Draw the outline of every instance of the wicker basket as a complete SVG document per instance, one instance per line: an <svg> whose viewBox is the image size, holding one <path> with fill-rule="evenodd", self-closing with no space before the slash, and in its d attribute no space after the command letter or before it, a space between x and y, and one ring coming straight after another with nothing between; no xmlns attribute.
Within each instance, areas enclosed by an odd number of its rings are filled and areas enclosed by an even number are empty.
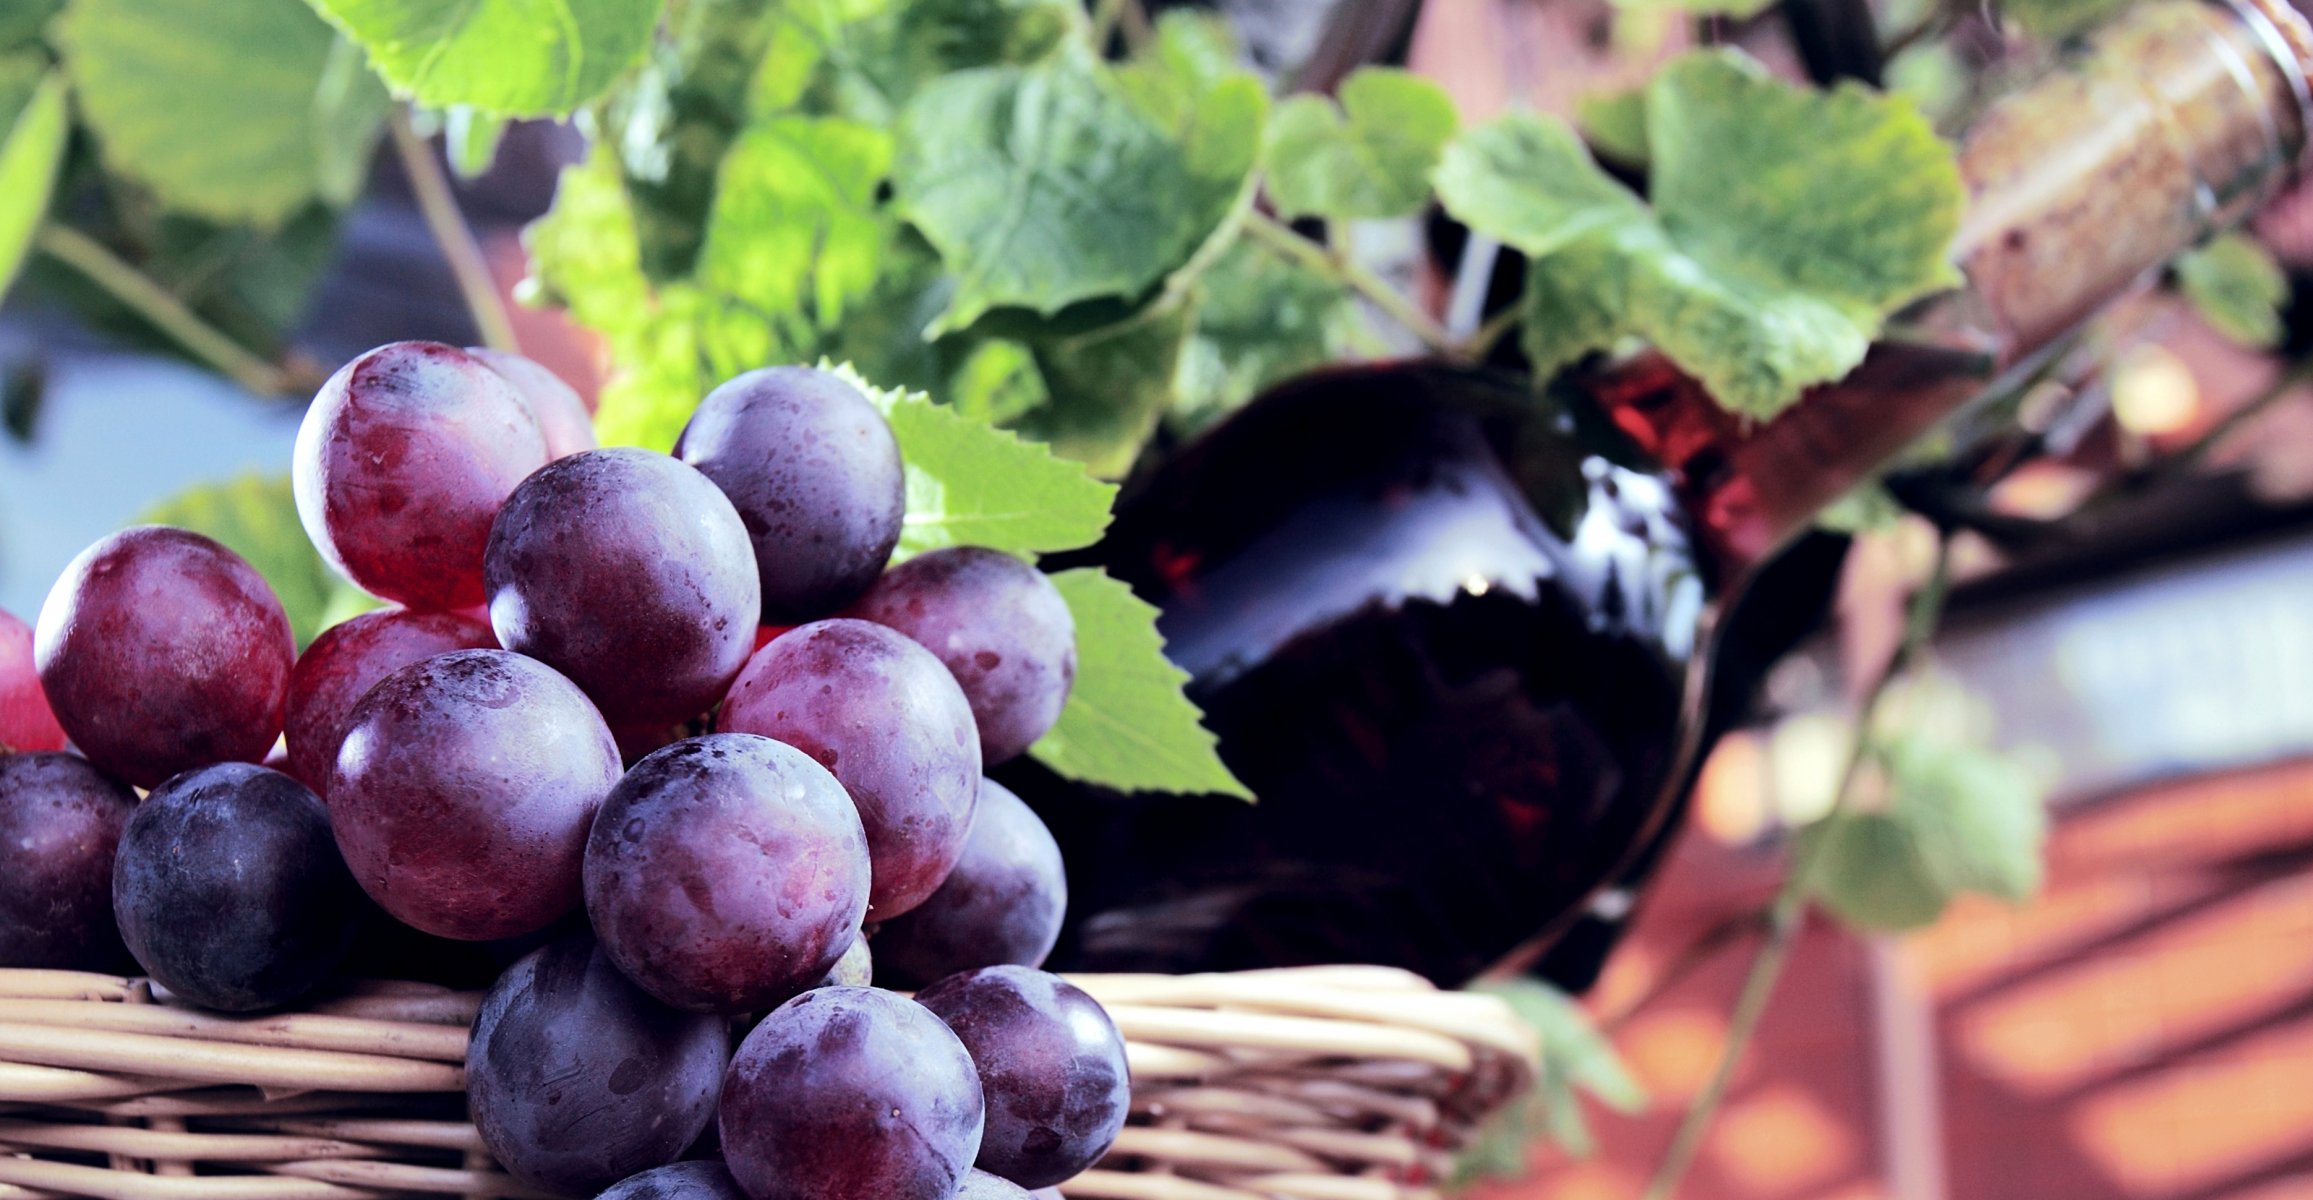
<svg viewBox="0 0 2313 1200"><path fill-rule="evenodd" d="M542 1195L495 1169L464 1113L463 1054L478 995L411 983L370 983L299 1013L236 1019L155 1002L144 981L69 972L0 970L0 1200L99 1196L117 1200L327 1200L408 1195L530 1197ZM1107 1007L1127 1038L1134 1077L1134 1119L1105 1161L1061 1189L1074 1200L1413 1200L1431 1195L1447 1158L1488 1114L1532 1084L1537 1053L1531 1032L1494 997L1438 991L1417 977L1388 968L1334 967L1191 976L1072 976Z"/></svg>

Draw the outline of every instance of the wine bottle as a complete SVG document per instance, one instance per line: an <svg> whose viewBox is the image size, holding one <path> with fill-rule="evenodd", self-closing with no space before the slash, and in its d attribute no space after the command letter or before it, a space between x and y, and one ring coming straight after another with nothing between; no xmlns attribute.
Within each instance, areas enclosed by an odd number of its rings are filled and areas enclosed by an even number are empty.
<svg viewBox="0 0 2313 1200"><path fill-rule="evenodd" d="M2307 142L2313 28L2276 0L2157 0L2121 15L2040 81L1990 107L1964 138L1959 157L1969 201L1954 253L1965 285L1922 304L1849 375L1760 424L1733 417L1662 356L1646 352L1564 373L1539 398L1517 378L1431 361L1322 370L1271 390L1176 454L1131 488L1106 539L1089 554L1161 609L1160 626L1232 769L1260 798L1122 796L1066 785L1030 764L1001 773L1047 818L1071 865L1072 915L1057 960L1073 968L1178 972L1336 961L1393 963L1452 984L1500 964L1531 965L1605 884L1663 845L1660 835L1712 733L1708 700L1721 614L1815 515L1947 418L2030 366L2065 333L2202 237L2251 213L2290 174Z"/></svg>

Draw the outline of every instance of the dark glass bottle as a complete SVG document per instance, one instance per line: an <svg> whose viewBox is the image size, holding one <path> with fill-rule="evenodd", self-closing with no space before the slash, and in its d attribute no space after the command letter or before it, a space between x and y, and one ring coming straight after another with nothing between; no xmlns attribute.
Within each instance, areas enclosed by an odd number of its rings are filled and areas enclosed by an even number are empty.
<svg viewBox="0 0 2313 1200"><path fill-rule="evenodd" d="M1583 914L1585 901L1659 847L1711 728L1711 671L1721 617L1818 510L2176 252L2255 207L2290 170L2306 138L2306 77L2289 44L2313 45L2313 31L2287 9L2162 0L2127 13L2057 72L1987 111L1960 154L1971 202L1955 254L1968 284L1908 314L1917 340L1881 344L1856 371L1763 425L1738 422L1660 357L1645 355L1569 373L1537 398L1516 378L1429 362L1321 371L1269 392L1138 482L1092 555L1162 610L1160 625L1233 770L1261 799L1118 795L1064 785L1030 764L1000 771L1051 823L1071 864L1071 923L1055 961L1075 969L1178 971L1340 961L1398 964L1451 984L1496 964L1530 965Z"/></svg>

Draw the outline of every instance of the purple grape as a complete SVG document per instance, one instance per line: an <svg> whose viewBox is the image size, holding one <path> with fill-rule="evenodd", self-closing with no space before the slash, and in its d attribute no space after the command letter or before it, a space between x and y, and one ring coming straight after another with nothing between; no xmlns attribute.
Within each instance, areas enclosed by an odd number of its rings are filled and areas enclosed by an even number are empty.
<svg viewBox="0 0 2313 1200"><path fill-rule="evenodd" d="M747 1036L732 1061L720 1104L720 1130L728 1169L750 1197L767 1200L951 1200L972 1163L984 1121L980 1085L970 1058L959 1040L926 1009L896 994L869 988L829 987L806 992L773 1011Z"/></svg>
<svg viewBox="0 0 2313 1200"><path fill-rule="evenodd" d="M871 985L874 972L869 940L864 934L855 935L850 945L815 986L841 986L864 987Z"/></svg>
<svg viewBox="0 0 2313 1200"><path fill-rule="evenodd" d="M940 1017L968 1048L980 1074L986 1105L986 1130L975 1165L1026 1187L1045 1187L1070 1179L1100 1159L1117 1138L1130 1108L1130 1082L1124 1043L1109 1016L1091 996L1059 977L1022 966L987 967L944 979L917 993L917 1001Z"/></svg>
<svg viewBox="0 0 2313 1200"><path fill-rule="evenodd" d="M899 630L932 651L951 671L969 700L979 731L984 765L993 766L1018 756L1051 729L1059 717L1078 667L1074 620L1064 598L1044 573L1011 555L980 547L954 547L924 553L886 572L846 614Z"/></svg>
<svg viewBox="0 0 2313 1200"><path fill-rule="evenodd" d="M978 967L1006 964L1039 967L1057 942L1066 908L1067 890L1061 851L1050 831L1024 801L993 779L982 781L976 810L961 858L937 891L915 909L882 925L876 936L876 962L896 980L915 986Z"/></svg>
<svg viewBox="0 0 2313 1200"><path fill-rule="evenodd" d="M729 732L681 741L646 756L614 787L594 822L585 853L585 905L608 953L645 991L678 1008L729 1014L762 1010L811 986L834 966L857 935L871 880L867 845L857 813L835 778L801 751L768 738Z"/></svg>
<svg viewBox="0 0 2313 1200"><path fill-rule="evenodd" d="M869 913L874 920L887 920L916 906L936 890L961 854L979 789L979 749L968 703L952 677L929 652L888 628L857 620L834 619L801 626L776 638L755 655L733 685L718 719L719 729L766 735L802 749L833 773L859 808L874 869Z"/></svg>
<svg viewBox="0 0 2313 1200"><path fill-rule="evenodd" d="M632 1176L599 1195L595 1200L749 1200L720 1161L703 1160L673 1164Z"/></svg>
<svg viewBox="0 0 2313 1200"><path fill-rule="evenodd" d="M542 929L577 906L587 827L621 772L610 731L577 687L546 666L516 654L487 649L449 652L400 669L372 688L353 710L329 786L329 807L338 844L357 881L390 915L426 933L467 940L508 938Z"/></svg>
<svg viewBox="0 0 2313 1200"><path fill-rule="evenodd" d="M206 536L164 526L139 526L100 539L73 560L51 590L39 616L34 647L42 688L72 742L98 767L136 786L150 788L182 770L223 761L259 761L280 734L295 646L288 619L269 585L245 560Z"/></svg>
<svg viewBox="0 0 2313 1200"><path fill-rule="evenodd" d="M465 351L508 380L539 423L549 461L596 448L598 443L591 414L576 390L541 363L524 355L483 347L468 347Z"/></svg>
<svg viewBox="0 0 2313 1200"><path fill-rule="evenodd" d="M0 609L0 753L62 750L69 743L41 688L34 659L32 628L14 615Z"/></svg>
<svg viewBox="0 0 2313 1200"><path fill-rule="evenodd" d="M305 995L339 967L368 909L340 857L323 804L308 788L286 774L249 764L225 763L183 772L146 797L122 833L112 876L113 905L122 939L146 973L178 998L204 1008L246 1013L282 1005Z"/></svg>
<svg viewBox="0 0 2313 1200"><path fill-rule="evenodd" d="M380 680L404 666L453 650L495 648L497 643L489 627L453 613L423 613L391 608L365 613L323 631L297 660L289 681L286 729L288 771L317 791L325 790L354 705Z"/></svg>
<svg viewBox="0 0 2313 1200"><path fill-rule="evenodd" d="M704 1131L715 1112L720 1083L729 1059L728 1025L719 1017L682 1012L659 1003L625 979L590 937L580 934L554 941L519 960L490 988L477 1016L467 1056L468 1098L473 1120L491 1154L513 1175L535 1186L564 1193L592 1194L628 1177L673 1162Z"/></svg>
<svg viewBox="0 0 2313 1200"><path fill-rule="evenodd" d="M733 500L753 541L761 580L762 616L765 623L795 623L831 614L858 596L878 577L898 541L905 505L903 468L899 448L882 414L854 386L829 371L789 365L751 371L725 382L705 396L675 445L675 455L705 473Z"/></svg>
<svg viewBox="0 0 2313 1200"><path fill-rule="evenodd" d="M1000 1177L976 1168L969 1172L953 1200L1028 1200L1030 1193L1018 1185Z"/></svg>
<svg viewBox="0 0 2313 1200"><path fill-rule="evenodd" d="M760 593L747 532L731 505L708 479L675 459L640 449L616 448L579 453L543 468L514 491L491 530L487 560L491 622L503 646L553 665L581 687L613 725L625 728L672 725L707 711L729 686L752 651Z"/></svg>
<svg viewBox="0 0 2313 1200"><path fill-rule="evenodd" d="M484 552L492 519L518 483L549 460L538 420L512 383L480 360L452 346L407 340L380 346L348 362L324 384L306 413L293 454L293 487L300 515L312 542L347 578L380 596L423 611L462 608L482 601Z"/></svg>
<svg viewBox="0 0 2313 1200"><path fill-rule="evenodd" d="M116 969L126 961L116 930L112 905L112 867L122 832L136 806L136 794L78 756L62 752L0 754L0 967L105 970Z"/></svg>

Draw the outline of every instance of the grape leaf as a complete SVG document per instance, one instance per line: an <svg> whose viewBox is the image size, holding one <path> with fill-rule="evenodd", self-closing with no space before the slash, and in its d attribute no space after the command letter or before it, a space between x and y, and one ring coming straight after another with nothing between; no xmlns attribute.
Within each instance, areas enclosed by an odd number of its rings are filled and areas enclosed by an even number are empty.
<svg viewBox="0 0 2313 1200"><path fill-rule="evenodd" d="M32 240L46 214L60 168L70 130L63 73L51 70L40 75L23 104L0 110L0 121L6 121L7 134L0 142L0 295L5 295L30 250Z"/></svg>
<svg viewBox="0 0 2313 1200"><path fill-rule="evenodd" d="M1194 332L1182 363L1177 400L1168 417L1177 425L1191 430L1231 411L1271 385L1345 354L1357 313L1343 285L1298 264L1286 262L1260 243L1241 240L1221 256L1203 277Z"/></svg>
<svg viewBox="0 0 2313 1200"><path fill-rule="evenodd" d="M932 243L957 281L951 305L932 330L961 329L992 307L1014 305L1048 315L1079 299L1140 294L1185 259L1206 232L1200 219L1210 207L1184 153L1123 96L1099 65L1068 54L1036 67L991 67L944 76L916 94L900 120L894 180L896 208Z"/></svg>
<svg viewBox="0 0 2313 1200"><path fill-rule="evenodd" d="M2064 39L2085 30L2127 6L2128 0L2005 0L1997 6L2000 16L2017 24L2036 37L2052 41Z"/></svg>
<svg viewBox="0 0 2313 1200"><path fill-rule="evenodd" d="M63 8L65 0L11 0L8 4L0 7L0 49L8 49L39 41L43 34L43 28L52 17Z"/></svg>
<svg viewBox="0 0 2313 1200"><path fill-rule="evenodd" d="M1198 710L1181 691L1188 676L1164 658L1155 622L1157 610L1134 596L1128 587L1095 568L1076 568L1051 577L1068 603L1077 627L1079 664L1075 683L1055 727L1030 749L1035 758L1062 775L1113 789L1225 794L1251 800L1251 794L1218 758L1214 736L1202 727Z"/></svg>
<svg viewBox="0 0 2313 1200"><path fill-rule="evenodd" d="M905 461L907 504L899 550L902 556L953 545L979 545L1025 556L1089 545L1106 529L1116 488L1087 476L1080 465L1054 456L1044 447L937 403L921 393L879 388L845 366L836 366L885 412Z"/></svg>
<svg viewBox="0 0 2313 1200"><path fill-rule="evenodd" d="M1888 812L1836 813L1802 829L1797 851L1800 861L1810 863L1810 883L1815 899L1847 925L1864 931L1899 932L1925 927L1938 919L1950 901L1950 892L1935 879L1916 839L1899 818Z"/></svg>
<svg viewBox="0 0 2313 1200"><path fill-rule="evenodd" d="M1782 410L1807 386L1838 377L1857 364L1887 312L1958 279L1946 256L1957 226L1963 191L1952 153L1910 105L1848 85L1820 93L1779 83L1739 53L1724 51L1686 55L1661 71L1647 89L1645 104L1653 209L1599 171L1562 122L1517 114L1480 126L1449 145L1437 175L1440 197L1456 216L1531 256L1523 336L1539 373L1628 336L1646 337L1700 381L1730 410L1762 419ZM1839 203L1823 202L1824 180L1840 180Z"/></svg>
<svg viewBox="0 0 2313 1200"><path fill-rule="evenodd" d="M382 604L342 579L313 548L300 521L288 477L250 473L217 483L198 485L164 499L140 514L137 522L172 525L210 536L248 561L270 584L288 616L300 649L329 624Z"/></svg>
<svg viewBox="0 0 2313 1200"><path fill-rule="evenodd" d="M1845 922L1866 930L1898 931L1932 924L1956 894L1973 891L2021 903L2039 888L2047 818L2037 782L2019 762L1994 752L1916 734L1891 741L1877 750L1888 780L1889 803L1882 811L1831 815L1802 831L1798 852L1816 896Z"/></svg>
<svg viewBox="0 0 2313 1200"><path fill-rule="evenodd" d="M1188 170L1195 183L1195 225L1216 231L1208 237L1224 237L1223 222L1248 193L1261 158L1265 129L1270 119L1268 92L1257 76L1238 67L1238 51L1228 23L1176 8L1159 19L1156 42L1148 53L1114 71L1113 78L1123 94L1182 149Z"/></svg>
<svg viewBox="0 0 2313 1200"><path fill-rule="evenodd" d="M2254 348L2269 348L2278 344L2284 332L2279 310L2288 300L2290 287L2286 276L2268 251L2254 239L2238 233L2223 234L2177 260L2174 269L2180 291L2209 325L2234 342Z"/></svg>
<svg viewBox="0 0 2313 1200"><path fill-rule="evenodd" d="M781 115L756 123L735 141L723 163L698 269L702 281L777 318L796 317L809 329L831 327L875 285L888 230L875 201L875 190L888 171L892 141L884 131L839 118Z"/></svg>
<svg viewBox="0 0 2313 1200"><path fill-rule="evenodd" d="M1611 0L1616 7L1628 11L1660 11L1700 15L1722 15L1737 19L1745 19L1756 15L1772 5L1775 0Z"/></svg>
<svg viewBox="0 0 2313 1200"><path fill-rule="evenodd" d="M78 108L111 171L147 186L169 206L221 221L275 226L315 198L342 202L350 197L347 162L361 163L385 113L386 93L363 71L330 74L337 36L299 0L75 0L50 27L73 80Z"/></svg>
<svg viewBox="0 0 2313 1200"><path fill-rule="evenodd" d="M1571 1156L1586 1157L1596 1150L1578 1099L1584 1093L1618 1113L1630 1115L1643 1110L1648 1098L1580 1003L1555 987L1531 978L1520 977L1472 985L1472 990L1501 997L1538 1038L1543 1066L1535 1088L1518 1103L1507 1108L1481 1129L1478 1140L1456 1157L1454 1180L1464 1185L1486 1177L1520 1177L1528 1172L1527 1155L1538 1134Z"/></svg>
<svg viewBox="0 0 2313 1200"><path fill-rule="evenodd" d="M1051 396L1030 348L1015 340L992 337L979 341L967 352L950 377L951 404L963 415L994 425L1003 425L1047 403Z"/></svg>
<svg viewBox="0 0 2313 1200"><path fill-rule="evenodd" d="M1367 67L1353 72L1340 84L1338 102L1306 93L1287 100L1278 110L1268 136L1268 193L1285 217L1378 218L1412 215L1429 199L1428 179L1444 145L1455 134L1459 121L1451 99L1436 83L1402 70Z"/></svg>
<svg viewBox="0 0 2313 1200"><path fill-rule="evenodd" d="M559 304L580 324L606 333L635 318L650 304L651 283L642 270L640 241L635 210L615 158L599 146L589 157L564 169L558 179L553 204L548 213L525 228L523 237L532 276L522 285L525 302Z"/></svg>
<svg viewBox="0 0 2313 1200"><path fill-rule="evenodd" d="M310 0L314 7L367 50L372 66L395 90L432 109L464 105L489 114L520 117L561 116L601 94L641 59L658 20L663 0Z"/></svg>
<svg viewBox="0 0 2313 1200"><path fill-rule="evenodd" d="M1108 327L1033 343L1036 364L1050 394L1049 403L1025 415L1018 427L1065 457L1079 461L1096 476L1116 479L1126 473L1172 400L1195 305L1181 302L1155 308Z"/></svg>
<svg viewBox="0 0 2313 1200"><path fill-rule="evenodd" d="M1576 113L1579 126L1590 147L1599 154L1631 167L1644 167L1648 160L1644 90L1636 87L1606 92L1587 94L1578 99Z"/></svg>

